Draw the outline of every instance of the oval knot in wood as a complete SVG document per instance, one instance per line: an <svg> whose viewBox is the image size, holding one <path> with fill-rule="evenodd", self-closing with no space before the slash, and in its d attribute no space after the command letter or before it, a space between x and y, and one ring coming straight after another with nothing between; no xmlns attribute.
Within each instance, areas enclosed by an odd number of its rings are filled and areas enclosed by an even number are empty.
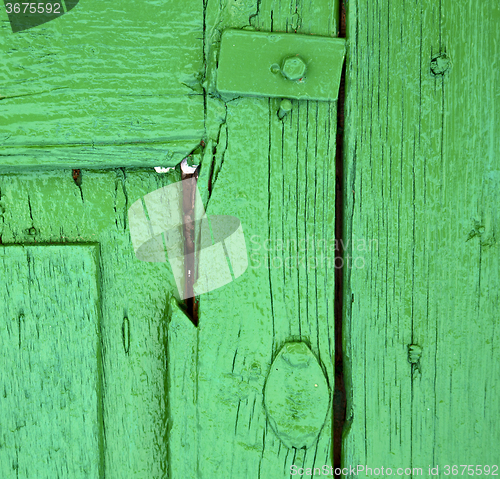
<svg viewBox="0 0 500 479"><path fill-rule="evenodd" d="M281 350L271 365L271 369L266 381L264 393L264 402L269 422L275 433L288 448L300 448L312 446L317 438L325 422L329 407L330 393L326 378L316 358L306 344L301 342L288 342Z"/></svg>

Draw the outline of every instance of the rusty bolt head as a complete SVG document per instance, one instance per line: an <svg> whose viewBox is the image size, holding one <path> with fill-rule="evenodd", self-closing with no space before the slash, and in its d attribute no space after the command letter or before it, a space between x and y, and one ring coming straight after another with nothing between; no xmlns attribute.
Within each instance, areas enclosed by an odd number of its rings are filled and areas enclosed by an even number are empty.
<svg viewBox="0 0 500 479"><path fill-rule="evenodd" d="M292 81L297 81L304 77L306 72L306 65L303 59L297 55L289 57L284 60L283 65L281 70L283 75L288 79Z"/></svg>

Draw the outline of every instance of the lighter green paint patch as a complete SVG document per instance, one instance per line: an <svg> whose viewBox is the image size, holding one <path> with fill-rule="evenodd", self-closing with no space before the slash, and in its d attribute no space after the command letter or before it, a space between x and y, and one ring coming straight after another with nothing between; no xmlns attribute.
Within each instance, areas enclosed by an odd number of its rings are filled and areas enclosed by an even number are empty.
<svg viewBox="0 0 500 479"><path fill-rule="evenodd" d="M330 395L328 385L324 374L317 360L305 343L299 342L290 342L283 347L273 362L266 383L264 394L264 401L269 421L276 434L288 448L296 448L311 447L318 436L327 416Z"/></svg>

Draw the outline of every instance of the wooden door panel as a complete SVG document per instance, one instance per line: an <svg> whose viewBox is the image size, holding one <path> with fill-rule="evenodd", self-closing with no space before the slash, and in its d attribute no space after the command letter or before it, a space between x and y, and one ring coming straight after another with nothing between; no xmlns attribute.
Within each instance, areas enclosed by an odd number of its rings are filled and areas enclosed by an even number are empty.
<svg viewBox="0 0 500 479"><path fill-rule="evenodd" d="M210 446L201 439L199 460L205 469L215 474L215 467L225 470L230 477L240 472L248 477L262 476L289 477L291 464L311 466L329 464L331 460L331 414L327 416L319 441L311 450L297 450L285 447L267 422L263 399L263 388L273 360L287 341L304 341L318 358L333 390L333 272L334 242L332 216L335 192L332 174L335 141L330 127L336 120L334 108L327 104L295 102L293 113L282 123L278 118L279 101L264 99L244 99L228 105L228 118L251 117L254 127L250 139L245 124L229 120L227 124L229 139L222 166L208 204L208 214L228 214L240 217L247 243L249 263L247 272L231 284L200 297L200 320L198 350L198 413L201 438L208 438ZM304 142L297 151L296 141ZM246 172L256 170L250 178Z"/></svg>
<svg viewBox="0 0 500 479"><path fill-rule="evenodd" d="M105 478L123 478L164 477L167 470L167 435L168 421L166 395L166 328L168 299L175 285L168 263L143 263L135 258L128 228L127 208L132 202L150 192L178 179L176 171L166 175L156 174L153 170L128 172L121 170L83 172L81 187L74 183L70 170L4 175L0 177L1 232L0 238L8 258L17 246L4 246L19 243L36 247L40 243L61 245L68 244L94 242L100 244L96 270L100 278L101 343L102 357L102 405L103 457ZM70 340L76 356L69 350L65 354L72 359L78 383L78 350L97 337L81 339L76 333ZM77 252L85 246L71 246L71 274L85 285L86 270L79 267ZM69 308L67 293L62 290L52 291L47 281L36 286L56 304L59 300ZM38 267L48 275L51 263L40 261ZM2 307L12 300L10 289L7 297L3 296ZM27 374L23 364L19 364L19 375ZM27 277L17 280L27 288ZM17 309L5 319L17 318ZM75 312L71 311L70 319L76 324ZM6 367L12 360L3 355ZM11 400L0 395L0 401ZM76 439L73 447L80 447ZM5 283L2 270L2 288ZM11 348L17 348L17 341Z"/></svg>
<svg viewBox="0 0 500 479"><path fill-rule="evenodd" d="M216 92L217 62L221 33L228 28L337 36L338 3L334 0L311 2L258 1L165 3L149 0L140 4L127 2L118 9L105 2L83 2L66 15L31 30L12 35L5 21L1 29L5 81L0 88L0 170L0 235L6 265L22 249L61 248L59 257L38 262L48 278L56 271L83 266L81 295L92 285L99 301L100 330L77 344L80 352L91 340L103 359L84 373L101 379L89 413L95 417L88 440L95 462L87 467L88 456L76 458L74 468L109 477L290 477L291 466L311 468L331 464L334 339L335 199L336 102L291 101L291 111L279 116L280 100L261 97L235 98L224 102ZM497 55L499 10L492 0L470 9L446 0L436 5L359 4L349 2L344 195L344 335L348 405L342 463L391 467L491 463L500 437L493 425L500 408L494 389L500 366L495 353L499 274L497 212L499 197L498 72L491 63ZM194 163L200 163L198 186L208 215L233 215L241 221L249 257L249 269L234 281L199 297L200 324L196 329L172 297L176 286L169 263L139 262L131 244L127 210L136 200L182 177L178 168L160 176L150 166L174 165L199 144ZM283 357L279 353L297 342L307 349L290 358L282 376L313 363L327 384L325 419L314 442L301 448L300 415L307 417L311 408L297 408L296 397L314 397L306 383L295 391L274 389L272 405L266 392L271 371ZM20 166L81 167L143 166L149 169L82 170L82 184L76 185L69 170L12 172ZM13 341L19 304L11 301L12 285L3 283L12 327L3 333L14 358L20 343ZM39 288L48 299L63 286L30 284L25 263L19 259L17 286ZM9 438L14 446L26 429L20 422ZM4 454L2 468L26 463ZM30 382L25 363L19 365Z"/></svg>
<svg viewBox="0 0 500 479"><path fill-rule="evenodd" d="M196 330L170 297L175 285L168 263L147 263L136 260L129 237L127 210L134 201L170 182L180 180L178 169L162 176L147 170L82 171L82 184L77 187L68 171L3 175L0 179L2 218L0 240L4 243L98 242L101 253L99 263L102 286L102 343L104 470L106 477L283 477L289 477L291 465L311 467L331 464L333 365L334 345L333 294L336 102L294 101L286 118L278 118L279 99L249 98L223 103L215 90L218 44L224 28L242 28L336 36L338 2L330 0L301 4L249 0L238 3L176 4L168 2L158 15L158 2L124 5L120 16L105 3L90 2L86 11L79 5L68 14L9 40L4 61L9 78L1 95L8 125L4 125L1 164L5 171L12 166L95 167L175 164L204 138L199 186L208 214L234 214L241 220L253 266L236 281L200 297L201 324ZM320 401L328 406L306 449L293 442L301 433L288 416L308 414L313 406L277 408L271 421L267 414L264 389L270 370L283 347L293 341L305 345L292 367L312 362L314 375L326 384ZM289 404L304 392L312 396L318 383L276 396ZM39 41L36 54L46 58L54 43L55 60L32 61L29 47ZM200 87L203 60L207 64L205 97ZM15 67L25 63L31 66L26 72ZM290 430L277 429L276 421Z"/></svg>
<svg viewBox="0 0 500 479"><path fill-rule="evenodd" d="M0 401L2 414L1 429L0 470L5 478L52 477L96 478L104 473L102 406L102 363L100 333L100 311L99 258L97 245L58 245L30 246L5 246L0 248L0 272L1 276L0 313L1 386L2 394Z"/></svg>

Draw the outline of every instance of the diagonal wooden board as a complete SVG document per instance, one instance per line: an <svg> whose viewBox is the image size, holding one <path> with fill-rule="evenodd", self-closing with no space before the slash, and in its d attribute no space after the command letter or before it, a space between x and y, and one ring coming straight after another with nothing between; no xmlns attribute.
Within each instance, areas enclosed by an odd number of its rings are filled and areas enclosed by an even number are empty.
<svg viewBox="0 0 500 479"><path fill-rule="evenodd" d="M347 253L360 258L359 266L346 271L344 334L348 398L348 427L344 434L343 464L397 468L423 468L423 475L428 475L428 466L439 466L439 477L446 477L446 465L498 465L500 400L497 391L500 375L498 310L500 285L498 206L500 202L500 90L500 72L492 63L499 57L500 33L500 7L495 0L471 4L451 1L415 3L375 2L348 2L345 179L345 231L352 247ZM422 349L410 365L408 349L412 344ZM371 250L361 248L373 240ZM362 472L359 477L376 477Z"/></svg>

